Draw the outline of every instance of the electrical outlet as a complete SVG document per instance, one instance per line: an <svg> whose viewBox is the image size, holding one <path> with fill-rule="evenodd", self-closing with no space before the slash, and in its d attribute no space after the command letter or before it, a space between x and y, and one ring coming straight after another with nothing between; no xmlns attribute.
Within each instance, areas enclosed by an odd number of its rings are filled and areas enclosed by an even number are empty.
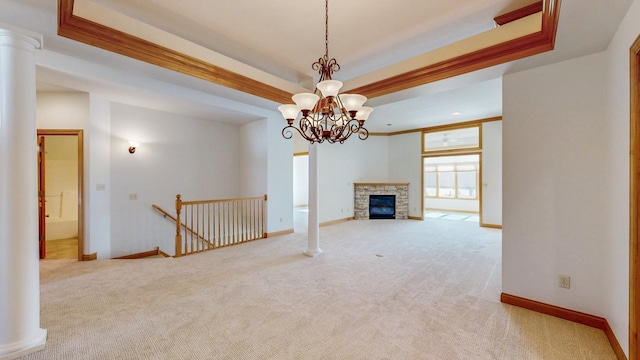
<svg viewBox="0 0 640 360"><path fill-rule="evenodd" d="M570 276L566 275L559 275L558 278L558 286L562 288L570 289Z"/></svg>
<svg viewBox="0 0 640 360"><path fill-rule="evenodd" d="M137 193L130 193L129 196L129 200L137 200L138 196Z"/></svg>

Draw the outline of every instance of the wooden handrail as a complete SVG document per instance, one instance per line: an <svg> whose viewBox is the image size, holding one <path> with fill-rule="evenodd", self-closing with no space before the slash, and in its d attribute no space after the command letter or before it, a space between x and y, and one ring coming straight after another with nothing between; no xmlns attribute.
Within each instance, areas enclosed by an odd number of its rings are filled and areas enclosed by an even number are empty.
<svg viewBox="0 0 640 360"><path fill-rule="evenodd" d="M187 201L182 201L182 205L189 205L210 204L217 203L232 202L250 200L267 200L267 196L265 193L265 195L257 197L239 198L223 199L209 200Z"/></svg>
<svg viewBox="0 0 640 360"><path fill-rule="evenodd" d="M152 204L152 208L156 209L164 215L164 217L168 217L171 219L175 222L176 220L176 218L169 213L168 212L157 205L156 204Z"/></svg>
<svg viewBox="0 0 640 360"><path fill-rule="evenodd" d="M265 229L266 205L267 195L256 197L206 200L183 201L181 195L177 194L175 202L176 208L176 216L171 218L176 222L175 243L175 257L213 249L255 240L267 237ZM169 216L165 210L161 212Z"/></svg>
<svg viewBox="0 0 640 360"><path fill-rule="evenodd" d="M184 223L179 224L188 231L193 234L197 236L200 240L205 242L209 244L211 246L215 246L211 242L207 240L202 236L189 227ZM173 216L165 210L155 204L152 204L152 207L163 214L165 218L168 217L175 222L177 221L176 217Z"/></svg>

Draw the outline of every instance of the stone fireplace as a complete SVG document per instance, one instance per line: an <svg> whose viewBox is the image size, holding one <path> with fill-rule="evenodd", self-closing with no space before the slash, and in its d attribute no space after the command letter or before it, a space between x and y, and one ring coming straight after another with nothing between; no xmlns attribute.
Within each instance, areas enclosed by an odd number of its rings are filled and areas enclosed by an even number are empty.
<svg viewBox="0 0 640 360"><path fill-rule="evenodd" d="M369 219L395 219L395 195L385 195L369 194Z"/></svg>
<svg viewBox="0 0 640 360"><path fill-rule="evenodd" d="M354 194L355 198L354 203L354 218L357 220L370 219L370 214L369 208L370 200L370 195L395 195L395 219L408 219L409 208L408 203L408 191L409 183L354 183Z"/></svg>

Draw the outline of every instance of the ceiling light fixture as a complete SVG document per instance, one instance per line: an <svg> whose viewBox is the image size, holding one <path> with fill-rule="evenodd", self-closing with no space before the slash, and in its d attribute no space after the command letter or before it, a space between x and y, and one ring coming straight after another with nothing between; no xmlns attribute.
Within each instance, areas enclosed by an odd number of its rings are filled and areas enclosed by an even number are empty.
<svg viewBox="0 0 640 360"><path fill-rule="evenodd" d="M301 93L291 96L296 105L282 105L277 107L287 122L287 126L283 127L282 134L285 139L292 138L294 130L311 143L321 143L325 141L332 143L342 143L356 132L361 140L368 139L368 130L362 126L374 109L362 106L367 100L366 96L355 94L337 94L344 83L331 78L334 71L339 71L340 66L335 59L328 56L328 0L325 0L325 55L312 65L312 69L319 72L320 78L313 93ZM302 113L297 128L293 123L300 113Z"/></svg>
<svg viewBox="0 0 640 360"><path fill-rule="evenodd" d="M447 133L443 133L442 144L443 142L442 146L448 146L450 142L456 142L459 140L450 138L447 135Z"/></svg>

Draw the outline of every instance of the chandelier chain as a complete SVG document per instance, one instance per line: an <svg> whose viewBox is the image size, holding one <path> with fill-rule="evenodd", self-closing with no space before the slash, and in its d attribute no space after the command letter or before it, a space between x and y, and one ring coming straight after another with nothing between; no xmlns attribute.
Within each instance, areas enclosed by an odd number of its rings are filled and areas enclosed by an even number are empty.
<svg viewBox="0 0 640 360"><path fill-rule="evenodd" d="M328 0L325 0L325 56L328 60L328 23L329 19L328 14Z"/></svg>

